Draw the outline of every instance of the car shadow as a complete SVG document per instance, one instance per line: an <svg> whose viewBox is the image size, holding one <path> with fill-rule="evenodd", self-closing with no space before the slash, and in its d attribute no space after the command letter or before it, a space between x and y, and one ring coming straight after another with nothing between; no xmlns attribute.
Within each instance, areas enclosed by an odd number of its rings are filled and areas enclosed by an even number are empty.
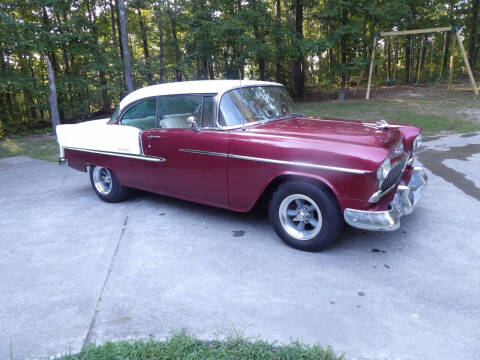
<svg viewBox="0 0 480 360"><path fill-rule="evenodd" d="M163 209L167 208L171 208L177 211L201 215L205 221L231 223L233 237L239 237L243 236L247 223L249 228L262 229L271 228L269 223L268 210L265 204L258 204L250 211L246 213L241 213L197 203L139 190L132 190L129 201L141 202L145 201L152 202ZM382 251L398 250L398 238L408 236L405 230L399 229L393 232L372 232L354 228L344 223L343 230L336 242L329 248L322 251L322 253L329 254L348 251L359 252L371 251L378 248ZM272 229L269 238L278 239L280 247L282 244ZM408 229L408 216L402 219ZM262 240L266 237L262 235Z"/></svg>

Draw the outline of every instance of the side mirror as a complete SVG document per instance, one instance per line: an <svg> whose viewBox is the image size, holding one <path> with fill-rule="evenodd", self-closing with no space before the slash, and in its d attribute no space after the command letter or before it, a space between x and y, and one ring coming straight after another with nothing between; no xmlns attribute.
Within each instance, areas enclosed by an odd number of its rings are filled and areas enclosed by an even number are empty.
<svg viewBox="0 0 480 360"><path fill-rule="evenodd" d="M189 128L194 130L198 130L198 127L195 116L191 115L192 116L187 117L186 121L188 125Z"/></svg>

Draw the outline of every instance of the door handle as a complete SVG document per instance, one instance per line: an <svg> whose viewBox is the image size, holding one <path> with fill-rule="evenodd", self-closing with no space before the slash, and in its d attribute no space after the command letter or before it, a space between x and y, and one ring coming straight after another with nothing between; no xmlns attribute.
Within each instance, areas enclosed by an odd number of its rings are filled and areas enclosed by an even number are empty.
<svg viewBox="0 0 480 360"><path fill-rule="evenodd" d="M151 140L152 139L159 139L162 137L160 136L153 135L149 135L148 134L147 139Z"/></svg>

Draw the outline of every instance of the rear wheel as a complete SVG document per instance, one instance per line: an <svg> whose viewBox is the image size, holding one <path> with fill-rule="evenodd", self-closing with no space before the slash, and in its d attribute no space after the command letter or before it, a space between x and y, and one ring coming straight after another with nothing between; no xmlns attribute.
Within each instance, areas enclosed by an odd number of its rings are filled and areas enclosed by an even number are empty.
<svg viewBox="0 0 480 360"><path fill-rule="evenodd" d="M328 247L334 243L341 231L343 226L343 219L336 198L327 188L309 183L303 182L289 182L280 185L271 198L269 209L270 220L277 234L284 242L293 247L301 250L312 251L319 251Z"/></svg>
<svg viewBox="0 0 480 360"><path fill-rule="evenodd" d="M113 172L109 169L104 167L98 166L90 166L90 179L93 189L99 198L103 200L110 203L119 202L123 200L127 197L128 193L128 189L120 184L117 178Z"/></svg>

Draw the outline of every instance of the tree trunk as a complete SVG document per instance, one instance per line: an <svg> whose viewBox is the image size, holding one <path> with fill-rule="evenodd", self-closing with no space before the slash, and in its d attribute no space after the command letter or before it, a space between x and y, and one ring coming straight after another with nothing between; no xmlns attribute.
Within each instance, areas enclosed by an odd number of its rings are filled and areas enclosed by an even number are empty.
<svg viewBox="0 0 480 360"><path fill-rule="evenodd" d="M49 86L49 95L48 99L50 110L50 114L53 132L56 134L56 126L60 124L58 106L57 99L57 95L55 83L54 73L51 62L48 56L45 56L45 60L47 65L48 80Z"/></svg>
<svg viewBox="0 0 480 360"><path fill-rule="evenodd" d="M112 36L113 48L116 56L118 59L118 54L117 50L118 48L118 44L116 28L116 15L115 17L116 12L116 8L113 3L112 0L109 0L109 4L111 13L111 26Z"/></svg>
<svg viewBox="0 0 480 360"><path fill-rule="evenodd" d="M115 11L116 17L115 15L116 21L116 25L118 29L118 41L120 49L120 56L123 62L123 53L124 55L123 47L123 43L121 37L121 26L119 12L119 6L118 1L120 0L115 0L114 7L115 5Z"/></svg>
<svg viewBox="0 0 480 360"><path fill-rule="evenodd" d="M475 66L477 57L478 47L478 34L479 10L479 6L480 0L472 0L472 23L470 32L469 51L469 56L468 56L471 69L475 72Z"/></svg>
<svg viewBox="0 0 480 360"><path fill-rule="evenodd" d="M294 81L295 95L301 98L304 94L305 85L304 62L304 57L301 49L298 49L299 53L295 59L293 65L294 77ZM297 37L300 42L303 40L303 0L296 0L295 9L295 31Z"/></svg>
<svg viewBox="0 0 480 360"><path fill-rule="evenodd" d="M280 0L275 0L275 16L277 33L275 35L275 53L276 57L275 68L275 78L277 82L282 82L282 71L283 73L282 64L282 57L280 51L280 46L281 38L278 32L281 30L281 4Z"/></svg>
<svg viewBox="0 0 480 360"><path fill-rule="evenodd" d="M410 46L412 40L411 39L412 35L411 35L407 37L407 39L405 49L405 54L406 59L405 60L405 82L407 85L410 81L411 65L411 50L412 50Z"/></svg>
<svg viewBox="0 0 480 360"><path fill-rule="evenodd" d="M27 114L24 114L28 117L26 119L30 126L34 126L36 121L35 106L33 99L33 94L31 90L27 88L22 90L24 97L24 103ZM28 60L25 56L21 55L19 58L20 65L23 73L26 79L26 74L30 73L28 64ZM34 78L30 77L31 84L33 90Z"/></svg>
<svg viewBox="0 0 480 360"><path fill-rule="evenodd" d="M134 90L130 58L130 54L127 35L126 9L125 8L124 0L118 0L119 13L120 29L120 34L121 42L123 50L123 57L125 76L125 80L128 94Z"/></svg>
<svg viewBox="0 0 480 360"><path fill-rule="evenodd" d="M149 51L148 46L147 33L145 25L142 18L141 10L137 7L137 12L139 20L139 24L141 32L142 41L146 70L147 83L150 85L152 84L152 76L150 62Z"/></svg>
<svg viewBox="0 0 480 360"><path fill-rule="evenodd" d="M91 22L91 32L95 40L96 46L94 50L97 58L101 67L98 72L99 76L100 89L102 96L102 102L100 108L102 113L106 113L110 112L111 104L107 89L106 73L105 70L106 66L102 66L105 62L103 54L103 47L97 44L100 44L99 39L97 26L96 22L97 18L95 13L90 6L88 1L86 1L87 7L89 13L89 17Z"/></svg>
<svg viewBox="0 0 480 360"><path fill-rule="evenodd" d="M441 67L440 71L442 74L442 76L445 75L444 72L447 66L449 58L450 47L451 39L451 31L450 31L446 33L446 35L445 52L441 63Z"/></svg>
<svg viewBox="0 0 480 360"><path fill-rule="evenodd" d="M172 36L174 41L175 53L175 60L176 62L175 66L176 80L178 81L182 81L182 73L179 65L180 61L180 55L179 42L177 32L177 18L176 20L177 13L176 15L177 10L176 1L174 1L173 4L173 12L169 7L170 13L170 17Z"/></svg>
<svg viewBox="0 0 480 360"><path fill-rule="evenodd" d="M209 64L208 69L209 75L209 79L211 80L215 79L214 65L213 62Z"/></svg>
<svg viewBox="0 0 480 360"><path fill-rule="evenodd" d="M159 76L158 83L163 83L164 79L164 23L164 18L163 20L164 13L162 8L164 5L164 3L162 0L157 7L155 12L157 19L157 25L159 37L159 43L158 41L159 49Z"/></svg>
<svg viewBox="0 0 480 360"><path fill-rule="evenodd" d="M262 52L258 53L258 49L262 47L264 43L264 39L259 27L258 21L256 19L253 23L253 31L256 44L257 53L256 55L256 59L258 66L258 71L260 80L265 80L265 68L266 62L264 56ZM249 2L253 11L256 13L258 12L257 0L250 0Z"/></svg>
<svg viewBox="0 0 480 360"><path fill-rule="evenodd" d="M207 80L208 78L208 58L206 56L202 56L202 79Z"/></svg>
<svg viewBox="0 0 480 360"><path fill-rule="evenodd" d="M341 63L343 67L342 72L340 75L341 80L340 89L338 97L339 100L345 100L346 96L345 88L346 82L346 76L347 54L347 41L345 35L342 35L341 44ZM346 9L342 9L342 24L344 28L347 25L348 21L348 14Z"/></svg>

